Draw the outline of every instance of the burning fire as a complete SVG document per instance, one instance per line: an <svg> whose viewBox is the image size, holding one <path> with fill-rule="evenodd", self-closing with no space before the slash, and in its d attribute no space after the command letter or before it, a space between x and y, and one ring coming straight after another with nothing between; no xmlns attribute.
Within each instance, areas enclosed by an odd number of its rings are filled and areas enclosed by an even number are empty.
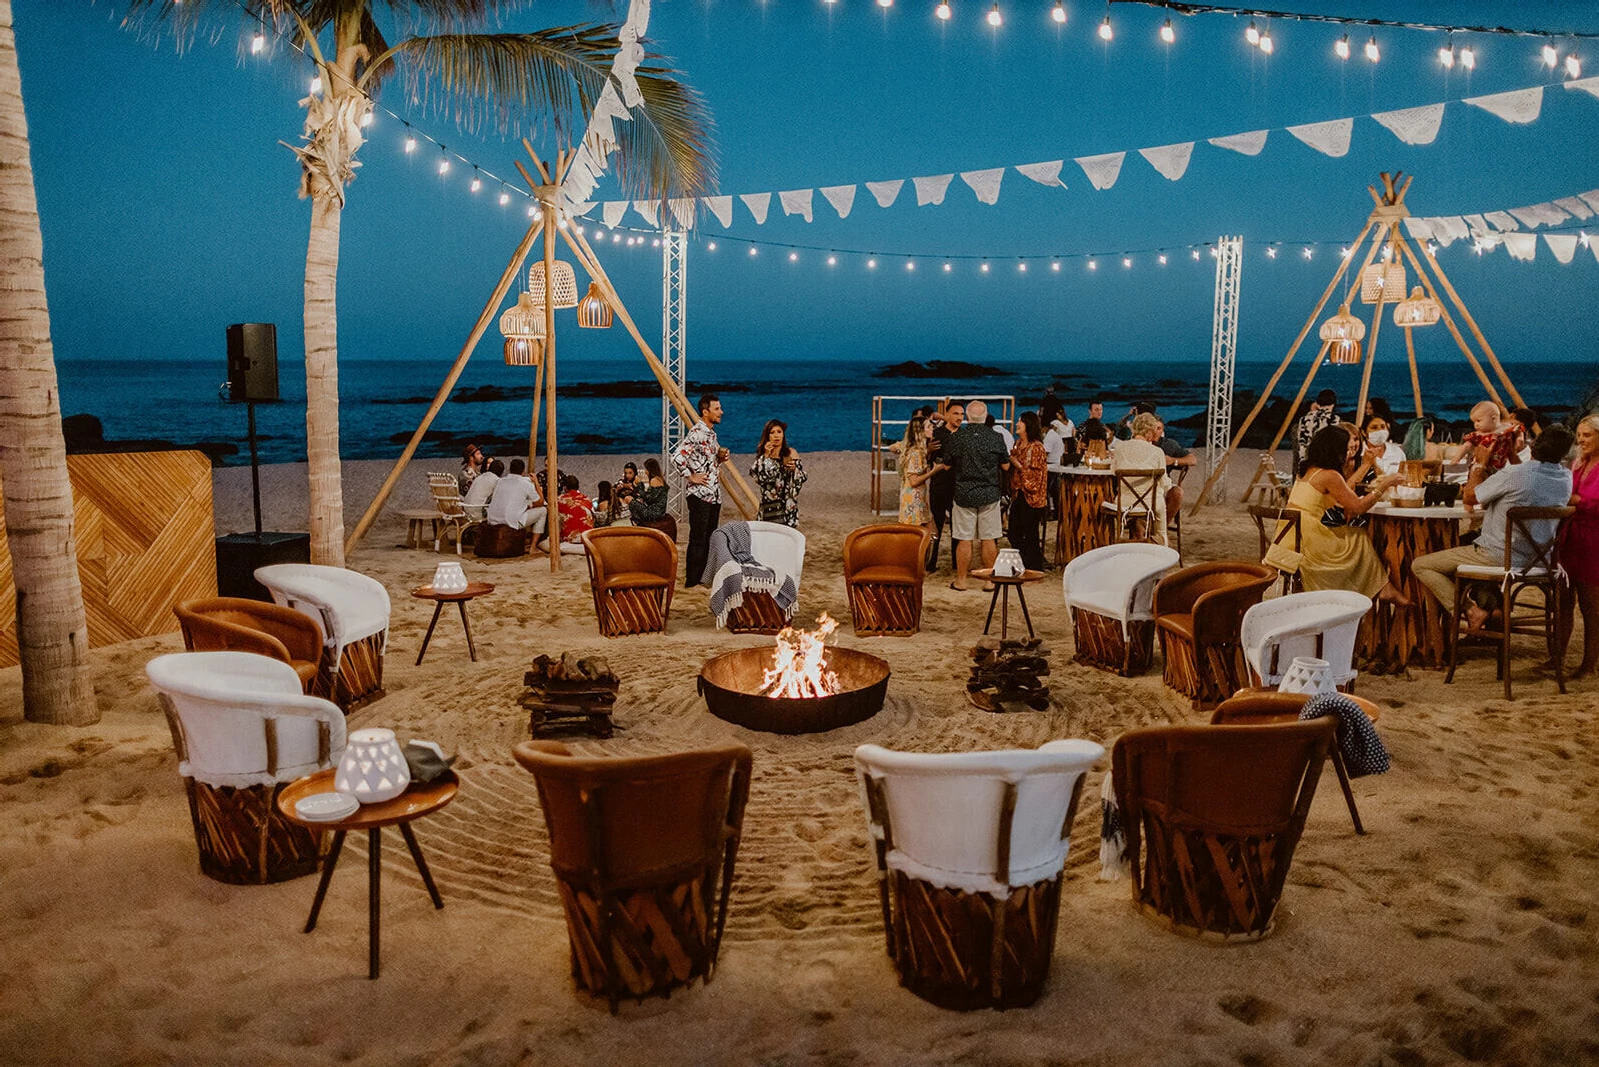
<svg viewBox="0 0 1599 1067"><path fill-rule="evenodd" d="M782 698L815 698L837 694L839 687L836 674L826 669L824 640L837 629L838 623L824 612L817 620L818 629L814 632L788 627L777 635L772 667L764 671L759 691L763 695Z"/></svg>

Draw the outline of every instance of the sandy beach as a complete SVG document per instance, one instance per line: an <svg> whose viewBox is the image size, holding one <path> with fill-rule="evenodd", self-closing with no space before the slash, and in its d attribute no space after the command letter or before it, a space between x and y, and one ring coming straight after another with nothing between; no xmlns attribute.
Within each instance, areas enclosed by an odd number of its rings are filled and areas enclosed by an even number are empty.
<svg viewBox="0 0 1599 1067"><path fill-rule="evenodd" d="M423 667L413 663L432 605L409 596L442 557L405 548L398 510L426 505L424 471L454 464L418 460L350 565L383 581L393 601L383 698L354 712L349 726L387 726L460 754L457 801L416 828L447 906L435 912L398 838L384 853L382 978L366 979L365 845L353 834L315 933L302 934L314 879L263 887L226 886L202 877L171 737L142 667L153 656L183 647L177 632L91 652L102 722L80 729L23 722L18 667L0 671L0 933L0 1061L17 1063L690 1064L1574 1064L1599 1062L1599 762L1599 683L1576 682L1564 696L1531 666L1542 653L1529 638L1517 642L1515 702L1502 701L1490 653L1474 653L1447 687L1440 671L1360 679L1358 692L1379 704L1393 771L1354 783L1368 835L1355 836L1330 769L1323 776L1271 936L1261 943L1217 948L1168 933L1135 913L1127 883L1097 880L1099 768L1090 776L1071 841L1052 976L1034 1008L960 1015L933 1007L900 988L885 952L872 861L850 753L861 742L925 751L1032 747L1052 738L1087 737L1107 746L1133 726L1204 721L1158 674L1123 679L1076 665L1056 572L1032 590L1032 618L1054 654L1049 711L993 716L964 700L967 651L981 631L987 594L949 590L947 572L929 578L921 634L909 639L838 639L888 659L893 669L885 710L858 726L789 738L746 731L708 715L693 682L708 655L769 640L717 631L701 590L678 592L668 634L610 640L597 636L583 560L464 561L468 576L498 586L471 606L479 662L469 662L456 620L443 618ZM603 1000L576 992L533 779L510 759L511 744L528 736L521 675L537 654L603 654L623 679L614 740L573 742L584 753L661 753L735 738L754 749L754 776L725 939L714 981L610 1015ZM846 532L869 521L864 453L810 454L800 524L809 539L799 617L828 612L848 623L839 549ZM1253 469L1251 453L1231 470L1232 493L1185 525L1185 562L1258 556L1255 529L1235 500ZM303 465L263 470L268 529L304 529L306 491ZM249 527L249 470L216 472L218 533ZM346 524L352 528L389 464L346 464ZM578 457L564 464L589 488L619 470L622 458Z"/></svg>

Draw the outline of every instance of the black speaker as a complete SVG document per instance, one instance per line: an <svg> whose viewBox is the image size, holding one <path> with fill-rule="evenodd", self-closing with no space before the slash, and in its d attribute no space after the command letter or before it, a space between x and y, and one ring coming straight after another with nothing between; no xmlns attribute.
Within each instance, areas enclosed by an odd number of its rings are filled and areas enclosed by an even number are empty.
<svg viewBox="0 0 1599 1067"><path fill-rule="evenodd" d="M230 402L271 402L279 400L275 324L267 323L230 324L227 328L227 370Z"/></svg>
<svg viewBox="0 0 1599 1067"><path fill-rule="evenodd" d="M309 533L266 532L230 534L216 539L218 595L269 601L273 599L269 591L254 579L254 571L261 566L284 563L308 563L310 559Z"/></svg>

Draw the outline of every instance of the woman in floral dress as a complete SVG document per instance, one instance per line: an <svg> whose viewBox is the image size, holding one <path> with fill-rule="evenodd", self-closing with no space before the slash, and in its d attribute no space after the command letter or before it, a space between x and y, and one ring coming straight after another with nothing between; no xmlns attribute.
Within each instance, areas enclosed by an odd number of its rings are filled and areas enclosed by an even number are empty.
<svg viewBox="0 0 1599 1067"><path fill-rule="evenodd" d="M773 419L766 422L750 473L760 489L760 520L798 527L798 494L806 479L806 474L797 454L786 440L786 423Z"/></svg>
<svg viewBox="0 0 1599 1067"><path fill-rule="evenodd" d="M911 418L899 451L898 472L900 481L899 522L923 527L933 534L935 525L930 506L928 483L935 473L948 469L944 464L929 464L927 448L933 434L934 423L923 416L918 415Z"/></svg>

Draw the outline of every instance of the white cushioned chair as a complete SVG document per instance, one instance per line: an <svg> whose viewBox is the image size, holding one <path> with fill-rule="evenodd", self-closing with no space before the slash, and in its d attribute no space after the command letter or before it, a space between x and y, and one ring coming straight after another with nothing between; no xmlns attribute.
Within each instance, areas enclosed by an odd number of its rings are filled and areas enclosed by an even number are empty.
<svg viewBox="0 0 1599 1067"><path fill-rule="evenodd" d="M855 760L879 869L879 885L889 954L905 987L933 1004L957 1010L1025 1006L1037 1000L1048 974L1058 912L1060 883L1084 773L1104 755L1102 746L1087 740L1062 740L1031 750L930 754L898 752L867 744L856 749Z"/></svg>
<svg viewBox="0 0 1599 1067"><path fill-rule="evenodd" d="M390 614L390 597L381 582L349 569L309 564L277 564L256 569L254 578L269 590L277 603L299 610L321 624L326 643L320 685L312 691L329 698L347 711L383 695L382 672Z"/></svg>
<svg viewBox="0 0 1599 1067"><path fill-rule="evenodd" d="M792 577L796 591L800 588L807 539L800 531L784 524L756 520L748 522L751 556L758 562L772 569L780 585L786 575ZM740 603L728 612L725 626L734 633L775 634L788 625L793 615L793 606L786 615L779 608L769 592L745 590Z"/></svg>
<svg viewBox="0 0 1599 1067"><path fill-rule="evenodd" d="M1152 610L1153 590L1160 579L1179 564L1180 554L1167 546L1145 543L1120 543L1091 550L1074 558L1064 569L1062 580L1063 597L1072 619L1077 662L1130 676L1142 673L1151 663L1155 628Z"/></svg>
<svg viewBox="0 0 1599 1067"><path fill-rule="evenodd" d="M145 667L166 711L187 789L202 872L216 880L237 884L266 884L313 873L319 866L321 835L283 819L275 804L282 785L337 764L347 742L344 713L328 700L303 694L299 674L288 664L253 652L213 651L162 655Z"/></svg>
<svg viewBox="0 0 1599 1067"><path fill-rule="evenodd" d="M1357 592L1325 590L1291 594L1255 604L1244 613L1239 640L1256 686L1277 687L1295 658L1300 656L1326 659L1331 666L1333 684L1347 688L1360 673L1352 665L1359 625L1372 606L1371 599Z"/></svg>

